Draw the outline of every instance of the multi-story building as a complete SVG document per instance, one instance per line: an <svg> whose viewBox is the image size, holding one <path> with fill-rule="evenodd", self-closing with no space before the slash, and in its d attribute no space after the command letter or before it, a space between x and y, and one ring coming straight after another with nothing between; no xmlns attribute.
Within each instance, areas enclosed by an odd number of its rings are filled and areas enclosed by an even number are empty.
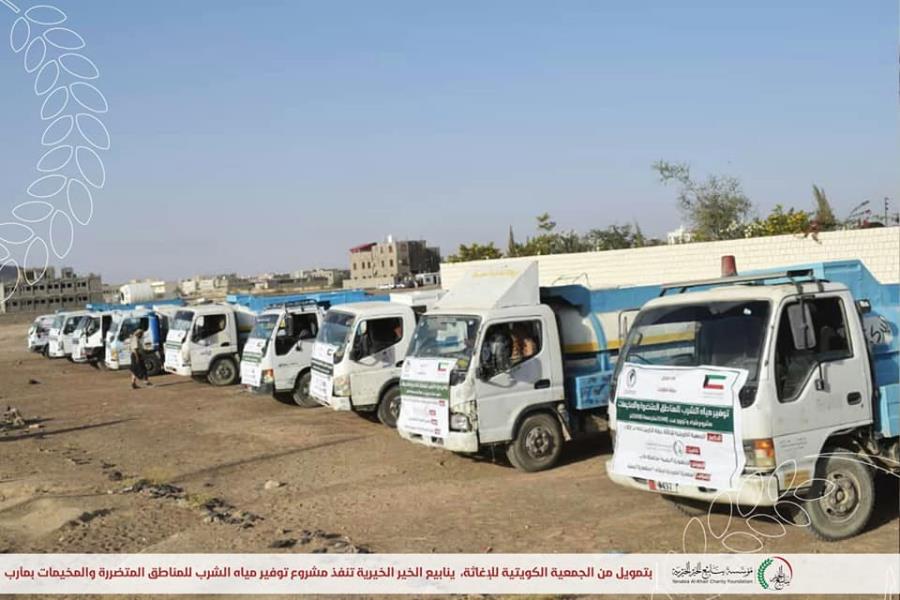
<svg viewBox="0 0 900 600"><path fill-rule="evenodd" d="M87 303L99 303L104 301L104 288L100 276L95 274L80 276L75 274L73 268L63 267L57 276L54 267L48 267L42 278L35 281L40 274L41 269L24 267L20 268L7 266L0 268L0 313L39 312L47 313L62 309L82 309Z"/></svg>
<svg viewBox="0 0 900 600"><path fill-rule="evenodd" d="M440 250L436 247L428 247L426 240L412 240L398 241L389 236L384 242L368 243L350 249L350 278L342 283L344 288L369 288L410 283L414 283L416 275L423 273L432 273L439 270L440 260Z"/></svg>
<svg viewBox="0 0 900 600"><path fill-rule="evenodd" d="M350 272L344 269L322 268L314 268L312 269L302 269L294 272L293 275L296 279L304 281L306 286L311 286L329 288L340 287L343 281L350 277Z"/></svg>
<svg viewBox="0 0 900 600"><path fill-rule="evenodd" d="M210 276L196 276L180 281L179 286L182 295L189 297L198 296L217 297L238 291L248 291L254 287L254 283L249 279L240 277L235 273Z"/></svg>

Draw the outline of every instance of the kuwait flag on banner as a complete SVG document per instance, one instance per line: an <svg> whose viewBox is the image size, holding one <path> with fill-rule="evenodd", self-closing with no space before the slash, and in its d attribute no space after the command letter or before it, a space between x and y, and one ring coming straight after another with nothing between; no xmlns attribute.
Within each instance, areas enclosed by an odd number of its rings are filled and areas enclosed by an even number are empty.
<svg viewBox="0 0 900 600"><path fill-rule="evenodd" d="M703 389L718 390L723 390L724 386L723 384L726 377L725 375L713 374L709 374L704 377Z"/></svg>

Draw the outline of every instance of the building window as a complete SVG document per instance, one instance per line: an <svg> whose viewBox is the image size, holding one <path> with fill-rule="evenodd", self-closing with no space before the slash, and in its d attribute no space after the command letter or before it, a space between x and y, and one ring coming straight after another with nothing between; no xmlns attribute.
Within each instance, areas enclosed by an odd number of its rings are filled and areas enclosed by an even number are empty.
<svg viewBox="0 0 900 600"><path fill-rule="evenodd" d="M390 259L390 267L394 267L394 260L392 259Z"/></svg>

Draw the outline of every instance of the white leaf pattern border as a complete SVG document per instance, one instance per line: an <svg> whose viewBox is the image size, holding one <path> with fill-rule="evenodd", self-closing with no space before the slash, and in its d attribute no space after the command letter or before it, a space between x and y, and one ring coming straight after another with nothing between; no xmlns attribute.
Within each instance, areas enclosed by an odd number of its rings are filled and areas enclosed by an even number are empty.
<svg viewBox="0 0 900 600"><path fill-rule="evenodd" d="M15 17L9 32L9 44L12 51L21 57L25 71L34 76L34 93L41 100L40 117L46 124L40 143L47 149L36 163L37 176L25 190L30 199L18 203L12 210L12 220L0 221L0 267L29 267L37 270L19 278L0 300L8 300L23 280L31 285L43 278L52 257L63 260L71 252L77 226L88 226L94 215L94 194L106 185L106 170L100 153L111 149L110 134L100 117L108 112L107 99L93 83L101 76L98 67L83 51L87 44L81 35L67 26L69 17L54 5L38 4L22 10L11 0L0 0L0 5L9 9Z"/></svg>

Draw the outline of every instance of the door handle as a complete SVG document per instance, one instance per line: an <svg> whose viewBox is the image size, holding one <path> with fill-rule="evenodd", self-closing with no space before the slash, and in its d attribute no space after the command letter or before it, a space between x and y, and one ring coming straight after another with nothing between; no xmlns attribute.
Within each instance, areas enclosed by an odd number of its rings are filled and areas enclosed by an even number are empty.
<svg viewBox="0 0 900 600"><path fill-rule="evenodd" d="M220 344L220 347L226 347L230 346L230 342L224 342Z"/></svg>
<svg viewBox="0 0 900 600"><path fill-rule="evenodd" d="M847 395L847 404L852 405L859 404L862 400L862 396L860 392L852 392Z"/></svg>
<svg viewBox="0 0 900 600"><path fill-rule="evenodd" d="M542 379L537 381L534 385L535 390L536 389L546 389L550 387L550 380L548 379Z"/></svg>

